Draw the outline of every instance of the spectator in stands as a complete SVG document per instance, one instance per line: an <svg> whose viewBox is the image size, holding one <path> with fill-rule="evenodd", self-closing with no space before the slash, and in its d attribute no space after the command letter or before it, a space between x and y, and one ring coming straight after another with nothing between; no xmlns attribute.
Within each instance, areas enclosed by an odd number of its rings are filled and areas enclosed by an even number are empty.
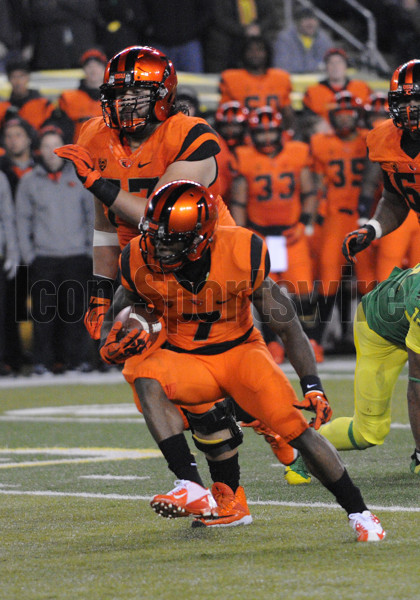
<svg viewBox="0 0 420 600"><path fill-rule="evenodd" d="M308 136L318 131L322 132L331 131L328 117L328 113L331 106L335 101L335 95L340 92L345 91L349 92L354 96L360 99L363 104L367 103L369 97L372 92L368 84L363 81L354 79L349 79L347 72L348 66L348 57L345 51L340 48L331 48L325 55L324 59L326 74L326 78L322 80L318 83L308 87L303 98L303 109L302 130Z"/></svg>
<svg viewBox="0 0 420 600"><path fill-rule="evenodd" d="M112 56L124 48L137 44L144 39L145 24L146 20L142 0L98 0L98 12L97 39L107 56Z"/></svg>
<svg viewBox="0 0 420 600"><path fill-rule="evenodd" d="M0 157L0 169L7 177L14 202L17 185L23 175L32 170L35 164L32 152L37 144L37 135L34 129L24 120L18 116L6 119L3 131L3 143L6 153ZM27 320L27 273L23 267L19 267L15 275L6 281L6 312L5 333L8 343L5 351L4 360L10 370L18 372L24 364L26 359L24 354L19 322Z"/></svg>
<svg viewBox="0 0 420 600"><path fill-rule="evenodd" d="M201 117L200 103L198 94L196 90L191 86L183 85L178 85L177 90L176 101L177 105L181 107L182 111L184 112L188 111L188 116Z"/></svg>
<svg viewBox="0 0 420 600"><path fill-rule="evenodd" d="M281 109L286 129L293 129L295 124L295 116L291 104L291 95L292 85L289 73L281 69L271 68L271 47L263 37L253 36L245 39L242 55L243 68L223 71L221 75L219 90L221 95L220 104L234 100L238 102L249 110L268 105L275 110Z"/></svg>
<svg viewBox="0 0 420 600"><path fill-rule="evenodd" d="M34 70L78 68L80 54L96 45L96 24L98 17L98 5L97 0L79 0L63 1L29 0L34 43L34 53L33 66Z"/></svg>
<svg viewBox="0 0 420 600"><path fill-rule="evenodd" d="M88 280L92 273L91 254L93 223L93 207L91 194L84 189L71 166L54 154L54 149L63 145L63 133L53 126L49 126L40 132L40 163L29 173L22 178L17 190L16 204L19 245L23 262L30 266L32 313L34 324L34 373L41 374L51 371L58 372L64 368L87 370L90 347L88 335L83 324Z"/></svg>
<svg viewBox="0 0 420 600"><path fill-rule="evenodd" d="M317 71L322 67L325 54L333 45L333 41L329 34L321 28L319 20L314 12L309 8L304 8L297 11L295 17L295 22L287 28L280 31L276 39L274 47L274 56L273 63L275 67L281 68L293 73L304 73Z"/></svg>
<svg viewBox="0 0 420 600"><path fill-rule="evenodd" d="M206 32L205 49L206 72L218 73L226 69L240 67L244 42L250 36L261 36L270 43L277 28L277 14L274 0L211 0L212 19Z"/></svg>
<svg viewBox="0 0 420 600"><path fill-rule="evenodd" d="M80 63L84 72L84 78L80 80L79 87L74 90L69 90L62 93L59 98L58 105L63 117L67 117L71 121L74 131L73 135L74 141L76 141L82 124L90 118L103 115L100 100L100 91L99 87L103 82L104 71L107 63L107 59L104 53L98 49L92 48L83 53L80 59Z"/></svg>
<svg viewBox="0 0 420 600"><path fill-rule="evenodd" d="M203 53L201 43L201 37L208 23L210 15L209 2L205 0L179 0L175 2L168 2L168 0L142 0L147 20L146 34L148 38L148 44L158 49L165 54L170 56L177 71L182 71L200 73L204 71Z"/></svg>
<svg viewBox="0 0 420 600"><path fill-rule="evenodd" d="M26 0L0 0L0 12L1 16L0 25L0 71L4 72L6 63L15 55L20 54L29 60L31 57L29 12Z"/></svg>
<svg viewBox="0 0 420 600"><path fill-rule="evenodd" d="M9 339L6 335L7 303L7 295L8 281L14 279L19 261L19 255L16 228L15 210L10 187L6 176L0 172L0 377L12 374L12 368L5 361L6 339Z"/></svg>
<svg viewBox="0 0 420 600"><path fill-rule="evenodd" d="M38 130L51 115L54 109L53 104L46 98L42 97L40 93L36 90L29 88L30 78L30 68L28 63L21 58L17 57L9 61L6 65L6 71L8 80L11 86L11 91L9 99L0 102L0 127L3 126L7 114L14 116L17 114L34 128Z"/></svg>

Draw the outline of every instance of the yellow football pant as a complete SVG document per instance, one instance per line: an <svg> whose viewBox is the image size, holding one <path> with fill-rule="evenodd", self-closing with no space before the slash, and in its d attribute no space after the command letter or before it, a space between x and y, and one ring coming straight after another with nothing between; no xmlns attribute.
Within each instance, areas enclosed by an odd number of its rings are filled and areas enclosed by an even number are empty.
<svg viewBox="0 0 420 600"><path fill-rule="evenodd" d="M391 398L398 377L408 358L407 352L384 339L368 327L361 302L357 309L354 325L354 338L357 356L354 385L354 396L355 404L353 418L346 417L335 419L321 428L320 433L324 436L339 450L364 449L373 445L382 445L390 430L391 420Z"/></svg>

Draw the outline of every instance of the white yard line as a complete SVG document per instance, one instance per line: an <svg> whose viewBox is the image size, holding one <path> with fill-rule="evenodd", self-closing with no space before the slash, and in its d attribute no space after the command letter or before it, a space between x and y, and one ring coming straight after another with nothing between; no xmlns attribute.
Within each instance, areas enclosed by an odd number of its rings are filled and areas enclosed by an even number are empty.
<svg viewBox="0 0 420 600"><path fill-rule="evenodd" d="M108 494L92 493L61 492L45 490L4 490L0 489L0 495L24 495L33 496L56 497L83 498L116 500L129 501L150 501L151 496L135 495ZM248 500L248 505L263 506L277 506L307 508L343 509L339 505L327 503L317 502L310 503L306 502L265 501L261 500ZM420 507L389 506L377 505L371 505L370 508L375 511L390 512L415 513L420 513Z"/></svg>

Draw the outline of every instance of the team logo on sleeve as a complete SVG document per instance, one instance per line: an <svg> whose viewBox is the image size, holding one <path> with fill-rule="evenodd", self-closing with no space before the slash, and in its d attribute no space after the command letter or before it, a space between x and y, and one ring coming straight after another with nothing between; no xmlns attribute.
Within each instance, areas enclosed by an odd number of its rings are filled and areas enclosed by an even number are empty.
<svg viewBox="0 0 420 600"><path fill-rule="evenodd" d="M98 162L99 168L102 171L104 171L107 165L107 159L103 158L99 158Z"/></svg>

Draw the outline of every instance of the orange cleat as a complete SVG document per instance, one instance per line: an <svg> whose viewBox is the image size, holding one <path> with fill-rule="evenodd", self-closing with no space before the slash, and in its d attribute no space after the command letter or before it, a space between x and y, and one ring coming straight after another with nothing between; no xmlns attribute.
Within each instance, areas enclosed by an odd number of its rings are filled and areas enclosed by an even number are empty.
<svg viewBox="0 0 420 600"><path fill-rule="evenodd" d="M212 493L218 505L218 517L203 517L193 520L192 527L224 527L250 524L252 521L252 517L248 508L245 492L242 486L238 487L235 494L229 486L219 482L215 482L212 487Z"/></svg>
<svg viewBox="0 0 420 600"><path fill-rule="evenodd" d="M324 362L324 348L313 339L311 339L309 340L314 352L316 361L317 364Z"/></svg>
<svg viewBox="0 0 420 600"><path fill-rule="evenodd" d="M272 341L267 344L268 349L274 360L276 364L282 364L284 361L285 356L285 352L283 346L279 343L276 341Z"/></svg>
<svg viewBox="0 0 420 600"><path fill-rule="evenodd" d="M295 450L278 434L258 420L255 420L249 423L241 422L241 426L246 427L252 427L258 435L263 435L265 439L270 445L275 456L281 463L287 466L294 462L296 458Z"/></svg>
<svg viewBox="0 0 420 600"><path fill-rule="evenodd" d="M186 480L177 480L175 483L175 488L166 494L154 496L150 503L153 509L162 516L168 518L186 517L191 515L208 517L213 516L217 516L217 503L209 490L194 482Z"/></svg>

